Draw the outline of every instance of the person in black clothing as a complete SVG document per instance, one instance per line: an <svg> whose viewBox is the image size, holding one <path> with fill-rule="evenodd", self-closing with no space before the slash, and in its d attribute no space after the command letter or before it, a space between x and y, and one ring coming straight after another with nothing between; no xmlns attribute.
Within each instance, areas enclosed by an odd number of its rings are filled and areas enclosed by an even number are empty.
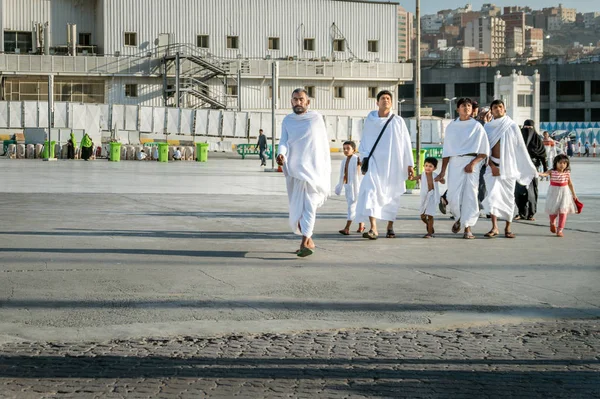
<svg viewBox="0 0 600 399"><path fill-rule="evenodd" d="M261 162L261 166L266 166L266 157L265 153L267 148L267 139L265 135L264 134L263 129L259 129L259 134L257 146L259 149L259 154Z"/></svg>
<svg viewBox="0 0 600 399"><path fill-rule="evenodd" d="M538 189L538 182L535 178L528 187L521 185L517 183L515 189L515 200L518 210L518 214L514 220L524 220L535 221L534 215L537 211ZM542 138L536 131L532 120L526 120L521 131L528 150L529 155L533 163L538 169L541 164L544 172L547 172L546 153Z"/></svg>

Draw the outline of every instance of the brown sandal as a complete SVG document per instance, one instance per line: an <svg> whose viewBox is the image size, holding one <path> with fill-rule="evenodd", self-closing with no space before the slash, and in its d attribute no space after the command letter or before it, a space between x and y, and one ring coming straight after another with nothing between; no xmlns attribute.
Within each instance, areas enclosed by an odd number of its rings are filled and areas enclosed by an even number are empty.
<svg viewBox="0 0 600 399"><path fill-rule="evenodd" d="M460 227L461 225L460 220L458 220L453 224L452 229L452 233L456 234L460 231Z"/></svg>
<svg viewBox="0 0 600 399"><path fill-rule="evenodd" d="M475 239L475 237L472 233L468 232L465 232L463 236L464 239Z"/></svg>
<svg viewBox="0 0 600 399"><path fill-rule="evenodd" d="M494 238L499 235L499 231L495 230L492 230L485 234L484 233L484 237L489 238Z"/></svg>
<svg viewBox="0 0 600 399"><path fill-rule="evenodd" d="M510 238L511 239L516 238L516 235L511 232L505 232L505 236L506 238Z"/></svg>
<svg viewBox="0 0 600 399"><path fill-rule="evenodd" d="M350 235L349 230L347 229L341 229L343 230L339 230L339 233L343 235Z"/></svg>
<svg viewBox="0 0 600 399"><path fill-rule="evenodd" d="M363 233L363 238L367 238L372 240L376 240L378 238L378 234L375 234L372 230L368 230L370 231Z"/></svg>

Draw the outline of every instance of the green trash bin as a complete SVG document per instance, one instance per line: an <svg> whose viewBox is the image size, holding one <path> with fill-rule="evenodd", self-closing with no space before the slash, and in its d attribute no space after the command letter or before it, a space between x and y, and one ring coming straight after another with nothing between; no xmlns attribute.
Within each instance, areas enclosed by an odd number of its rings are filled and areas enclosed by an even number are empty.
<svg viewBox="0 0 600 399"><path fill-rule="evenodd" d="M110 161L115 162L120 162L121 152L121 143L115 142L111 142L110 145Z"/></svg>
<svg viewBox="0 0 600 399"><path fill-rule="evenodd" d="M45 159L51 158L51 159L55 158L55 151L56 141L51 141L50 150L50 156L48 156L48 141L44 141L44 146L42 154L42 158Z"/></svg>
<svg viewBox="0 0 600 399"><path fill-rule="evenodd" d="M208 150L209 144L207 143L196 143L196 147L197 161L200 162L207 162L208 156Z"/></svg>
<svg viewBox="0 0 600 399"><path fill-rule="evenodd" d="M426 149L422 149L420 150L419 169L419 173L423 173L423 171L424 161L427 154L427 150ZM416 181L412 181L408 180L406 182L406 188L411 190L416 188ZM413 160L416 162L416 149L412 149L413 156ZM416 174L416 169L415 172Z"/></svg>
<svg viewBox="0 0 600 399"><path fill-rule="evenodd" d="M168 143L158 143L158 149L159 153L158 160L160 162L168 162L169 154L169 147Z"/></svg>

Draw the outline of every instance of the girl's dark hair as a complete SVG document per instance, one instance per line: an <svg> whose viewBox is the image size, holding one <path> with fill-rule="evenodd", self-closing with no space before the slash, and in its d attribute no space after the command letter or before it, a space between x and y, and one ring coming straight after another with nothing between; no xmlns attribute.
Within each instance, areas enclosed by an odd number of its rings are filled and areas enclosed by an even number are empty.
<svg viewBox="0 0 600 399"><path fill-rule="evenodd" d="M569 157L563 154L559 154L561 155L558 155L554 158L552 170L557 171L557 166L559 162L564 160L565 161L567 162L567 167L566 165L565 171L570 171L570 162Z"/></svg>

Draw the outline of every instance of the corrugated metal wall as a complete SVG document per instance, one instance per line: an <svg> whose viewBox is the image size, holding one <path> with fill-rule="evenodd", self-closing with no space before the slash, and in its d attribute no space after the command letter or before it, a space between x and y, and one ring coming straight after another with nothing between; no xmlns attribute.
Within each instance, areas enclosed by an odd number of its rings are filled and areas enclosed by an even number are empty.
<svg viewBox="0 0 600 399"><path fill-rule="evenodd" d="M363 116L366 111L375 109L376 98L369 98L369 87L376 87L378 91L385 89L395 93L397 88L392 82L336 81L292 80L282 80L280 82L279 100L278 105L281 110L290 109L290 100L292 91L298 87L313 86L315 90L315 97L311 99L311 107L316 110ZM114 104L154 106L163 106L162 91L162 80L158 78L148 78L120 77L107 80L107 101ZM241 101L242 111L264 111L271 108L270 87L270 80L254 79L242 79ZM125 96L125 84L138 84L138 98L133 98ZM334 90L336 86L344 86L344 98L334 98ZM222 83L218 80L214 80L208 83L211 89L216 91L222 88ZM193 106L196 102L191 98L185 105Z"/></svg>
<svg viewBox="0 0 600 399"><path fill-rule="evenodd" d="M325 57L332 58L332 23L336 24L357 58L374 61L378 59L382 62L397 62L397 4L391 4L329 0L151 0L104 0L104 38L105 54L111 54L116 51L130 55L142 53L153 47L160 33L171 33L171 43L187 43L195 45L197 35L210 35L210 52L218 56L233 58L239 56L252 58L270 56L274 58L297 56L304 59ZM137 46L124 47L124 32L137 32ZM226 36L239 36L239 50L226 49ZM305 52L301 47L303 38L315 38L315 51ZM280 51L267 50L269 37L280 37ZM368 40L379 40L379 53L368 53ZM350 51L335 53L337 59L351 58Z"/></svg>
<svg viewBox="0 0 600 399"><path fill-rule="evenodd" d="M95 44L96 40L96 0L77 1L75 0L3 0L2 6L3 22L4 25L2 30L32 31L34 22L42 23L49 22L50 26L51 38L50 42L51 46L66 45L67 41L67 23L76 23L78 33L92 33L92 43Z"/></svg>

